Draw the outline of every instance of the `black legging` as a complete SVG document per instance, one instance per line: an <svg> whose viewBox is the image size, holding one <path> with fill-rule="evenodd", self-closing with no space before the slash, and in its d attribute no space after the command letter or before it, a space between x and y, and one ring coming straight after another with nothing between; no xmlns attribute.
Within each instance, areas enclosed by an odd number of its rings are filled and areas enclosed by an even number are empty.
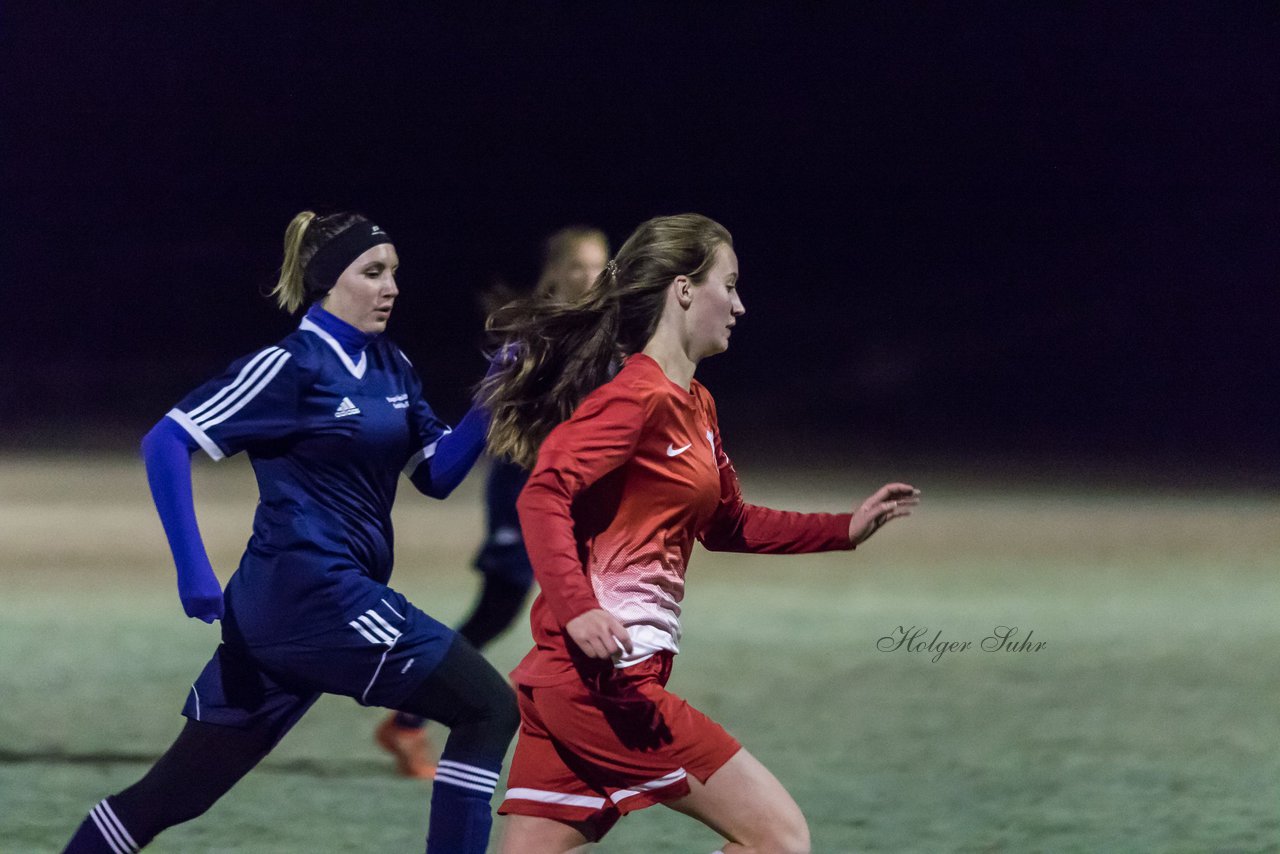
<svg viewBox="0 0 1280 854"><path fill-rule="evenodd" d="M522 580L514 581L495 575L487 574L472 612L468 619L456 630L477 649L483 648L512 624L522 609L533 581Z"/></svg>
<svg viewBox="0 0 1280 854"><path fill-rule="evenodd" d="M141 847L163 830L203 814L268 754L283 734L269 728L245 729L214 725L189 719L173 744L140 781L108 799L123 824ZM501 761L518 725L519 717L514 695L506 681L465 639L458 637L435 670L402 705L401 710L435 720L451 728L445 752L461 760L474 759Z"/></svg>

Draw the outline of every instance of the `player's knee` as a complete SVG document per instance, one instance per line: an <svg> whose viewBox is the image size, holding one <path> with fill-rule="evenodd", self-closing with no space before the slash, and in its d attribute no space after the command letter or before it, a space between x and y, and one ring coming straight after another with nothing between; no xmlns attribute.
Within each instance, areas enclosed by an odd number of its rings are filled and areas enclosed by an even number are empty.
<svg viewBox="0 0 1280 854"><path fill-rule="evenodd" d="M517 730L520 718L514 694L505 682L501 682L491 690L486 692L484 706L471 722L459 725L456 730L470 731L464 738L473 742L474 747L488 754L500 756L504 755Z"/></svg>
<svg viewBox="0 0 1280 854"><path fill-rule="evenodd" d="M810 854L811 846L809 830L802 818L798 826L790 829L778 841L778 845L776 849L777 854Z"/></svg>
<svg viewBox="0 0 1280 854"><path fill-rule="evenodd" d="M775 816L768 824L767 837L752 848L762 854L810 854L811 844L809 829L802 813L796 808L784 810L782 815Z"/></svg>
<svg viewBox="0 0 1280 854"><path fill-rule="evenodd" d="M497 707L493 715L493 723L495 734L501 738L504 751L516 734L520 721L520 716L515 694L508 688L496 701Z"/></svg>

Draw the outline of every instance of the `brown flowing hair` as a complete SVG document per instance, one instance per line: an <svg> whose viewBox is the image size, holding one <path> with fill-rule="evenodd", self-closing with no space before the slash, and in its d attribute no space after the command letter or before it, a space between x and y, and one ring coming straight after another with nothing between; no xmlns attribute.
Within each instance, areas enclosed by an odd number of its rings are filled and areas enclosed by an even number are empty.
<svg viewBox="0 0 1280 854"><path fill-rule="evenodd" d="M586 395L609 380L617 360L642 350L653 335L664 308L667 290L673 279L683 275L698 285L704 281L720 244L732 246L732 236L722 225L700 214L685 214L653 218L638 226L587 293L569 303L532 296L501 307L488 316L487 329L506 344L498 359L509 358L507 366L490 374L479 386L476 399L492 413L487 442L491 453L532 469L541 443L556 425L567 419Z"/></svg>

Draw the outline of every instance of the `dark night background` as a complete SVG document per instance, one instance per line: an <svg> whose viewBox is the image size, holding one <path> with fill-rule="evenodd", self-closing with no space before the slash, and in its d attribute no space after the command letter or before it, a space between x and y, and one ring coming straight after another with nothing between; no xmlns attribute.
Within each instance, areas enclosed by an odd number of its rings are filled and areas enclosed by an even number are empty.
<svg viewBox="0 0 1280 854"><path fill-rule="evenodd" d="M698 374L717 396L731 449L779 441L788 460L825 446L868 458L1039 459L1058 465L1135 465L1172 471L1275 471L1280 460L1280 299L1280 39L1276 4L897 3L872 4L566 4L328 7L311 3L6 4L0 14L3 171L3 447L68 448L132 444L182 394L238 356L283 336L295 324L259 295L274 282L285 223L303 208L363 210L394 236L404 265L391 333L416 362L438 411L455 420L483 366L477 293L495 278L531 284L543 235L571 221L600 224L617 244L648 216L695 209L721 220L736 235L747 313L730 354L707 362Z"/></svg>

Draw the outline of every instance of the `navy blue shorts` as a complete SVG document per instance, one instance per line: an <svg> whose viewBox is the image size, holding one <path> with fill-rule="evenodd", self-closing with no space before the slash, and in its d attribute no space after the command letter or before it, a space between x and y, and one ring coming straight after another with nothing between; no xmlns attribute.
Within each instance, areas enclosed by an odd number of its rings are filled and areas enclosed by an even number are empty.
<svg viewBox="0 0 1280 854"><path fill-rule="evenodd" d="M250 646L222 643L193 685L182 714L197 721L242 728L272 727L280 738L323 693L346 695L365 705L396 709L432 673L456 638L456 632L410 604L403 596L387 588L385 598L328 632L296 642Z"/></svg>

